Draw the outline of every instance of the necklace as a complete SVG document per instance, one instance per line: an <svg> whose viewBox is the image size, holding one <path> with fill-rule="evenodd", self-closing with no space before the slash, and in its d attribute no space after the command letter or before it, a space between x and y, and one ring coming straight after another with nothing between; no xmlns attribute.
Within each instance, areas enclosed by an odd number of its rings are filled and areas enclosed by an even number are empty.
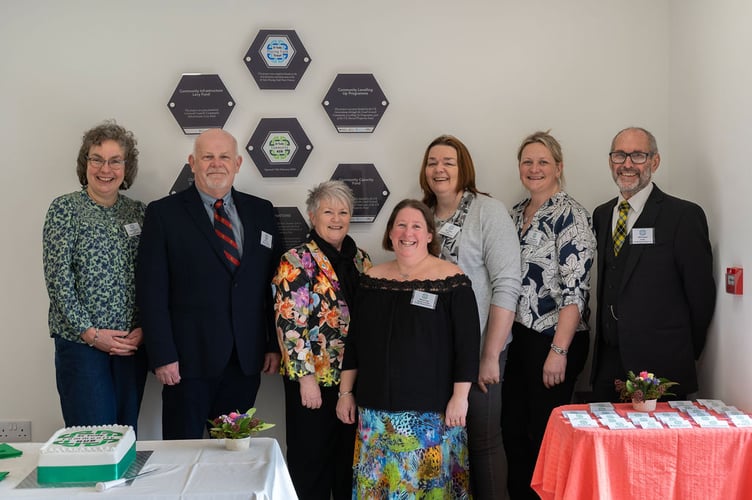
<svg viewBox="0 0 752 500"><path fill-rule="evenodd" d="M409 279L411 275L415 274L415 271L419 270L421 264L428 258L428 254L419 261L407 272L403 272L398 262L395 261L395 265L396 267L397 273L401 278L405 280Z"/></svg>

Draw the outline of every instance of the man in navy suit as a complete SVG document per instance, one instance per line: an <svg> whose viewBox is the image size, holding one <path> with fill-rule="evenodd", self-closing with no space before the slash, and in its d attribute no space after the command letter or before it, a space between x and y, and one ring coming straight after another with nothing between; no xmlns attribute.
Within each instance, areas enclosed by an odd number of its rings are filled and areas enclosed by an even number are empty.
<svg viewBox="0 0 752 500"><path fill-rule="evenodd" d="M275 247L278 240L272 204L268 201L234 190L232 185L242 161L235 138L221 129L211 129L198 136L188 160L195 178L195 184L184 191L153 202L147 207L138 256L136 277L137 297L150 366L163 386L162 430L164 439L202 439L208 419L237 410L242 412L253 406L260 382L260 372L275 374L279 369L280 354L273 328L273 307L270 284L279 253ZM224 224L224 229L217 229L217 223Z"/></svg>
<svg viewBox="0 0 752 500"><path fill-rule="evenodd" d="M680 383L671 389L677 396L667 399L684 399L699 388L695 362L702 352L715 305L716 291L712 271L713 262L706 218L702 208L693 203L665 194L650 179L661 163L655 137L642 128L626 128L614 137L609 155L610 170L620 191L619 196L595 208L593 219L598 248L598 295L595 344L591 380L593 384L593 400L617 402L619 397L614 388L614 378L625 379L628 369L636 373L644 370ZM623 243L614 247L615 231L619 225L620 206L624 200L623 211L626 216Z"/></svg>

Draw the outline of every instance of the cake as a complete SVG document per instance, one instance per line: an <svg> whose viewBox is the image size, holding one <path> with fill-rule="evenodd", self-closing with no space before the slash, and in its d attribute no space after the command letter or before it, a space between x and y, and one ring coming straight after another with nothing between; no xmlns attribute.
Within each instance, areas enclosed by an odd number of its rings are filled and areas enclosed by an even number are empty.
<svg viewBox="0 0 752 500"><path fill-rule="evenodd" d="M82 426L64 428L56 431L40 450L38 466L38 483L95 482L118 479L123 476L136 457L136 440L132 426L114 425Z"/></svg>

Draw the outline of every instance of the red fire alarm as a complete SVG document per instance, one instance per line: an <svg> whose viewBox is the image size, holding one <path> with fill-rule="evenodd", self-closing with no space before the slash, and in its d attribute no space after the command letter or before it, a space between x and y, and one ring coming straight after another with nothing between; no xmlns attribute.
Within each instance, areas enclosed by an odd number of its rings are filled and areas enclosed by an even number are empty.
<svg viewBox="0 0 752 500"><path fill-rule="evenodd" d="M740 267L728 267L726 273L726 289L727 293L738 295L743 295L743 269Z"/></svg>

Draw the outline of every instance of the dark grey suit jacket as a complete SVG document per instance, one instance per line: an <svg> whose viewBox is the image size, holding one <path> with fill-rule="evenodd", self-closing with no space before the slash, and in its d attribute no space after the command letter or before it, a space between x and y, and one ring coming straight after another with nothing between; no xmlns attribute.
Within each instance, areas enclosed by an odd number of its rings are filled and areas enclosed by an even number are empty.
<svg viewBox="0 0 752 500"><path fill-rule="evenodd" d="M235 345L243 372L247 375L258 374L263 366L265 352L279 352L273 325L273 306L270 283L279 255L276 244L279 240L272 205L269 201L233 190L232 194L243 229L244 237L241 264L233 274L229 267L195 185L184 191L150 203L147 207L137 262L136 281L137 297L150 367L154 369L176 361L180 361L180 372L182 377L212 377L222 374Z"/></svg>
<svg viewBox="0 0 752 500"><path fill-rule="evenodd" d="M695 364L704 347L708 327L714 313L716 290L713 275L713 262L707 222L702 208L695 204L666 194L655 186L633 228L654 228L654 243L631 245L622 279L618 286L618 342L624 368L635 372L646 370L680 383L676 388L677 393L688 394L696 391L698 387ZM617 197L595 208L593 219L598 248L598 301L593 376L597 375L598 351L602 338L600 332L602 314L608 314L607 306L601 307L606 252L612 251L612 215ZM630 245L629 236L624 245Z"/></svg>

